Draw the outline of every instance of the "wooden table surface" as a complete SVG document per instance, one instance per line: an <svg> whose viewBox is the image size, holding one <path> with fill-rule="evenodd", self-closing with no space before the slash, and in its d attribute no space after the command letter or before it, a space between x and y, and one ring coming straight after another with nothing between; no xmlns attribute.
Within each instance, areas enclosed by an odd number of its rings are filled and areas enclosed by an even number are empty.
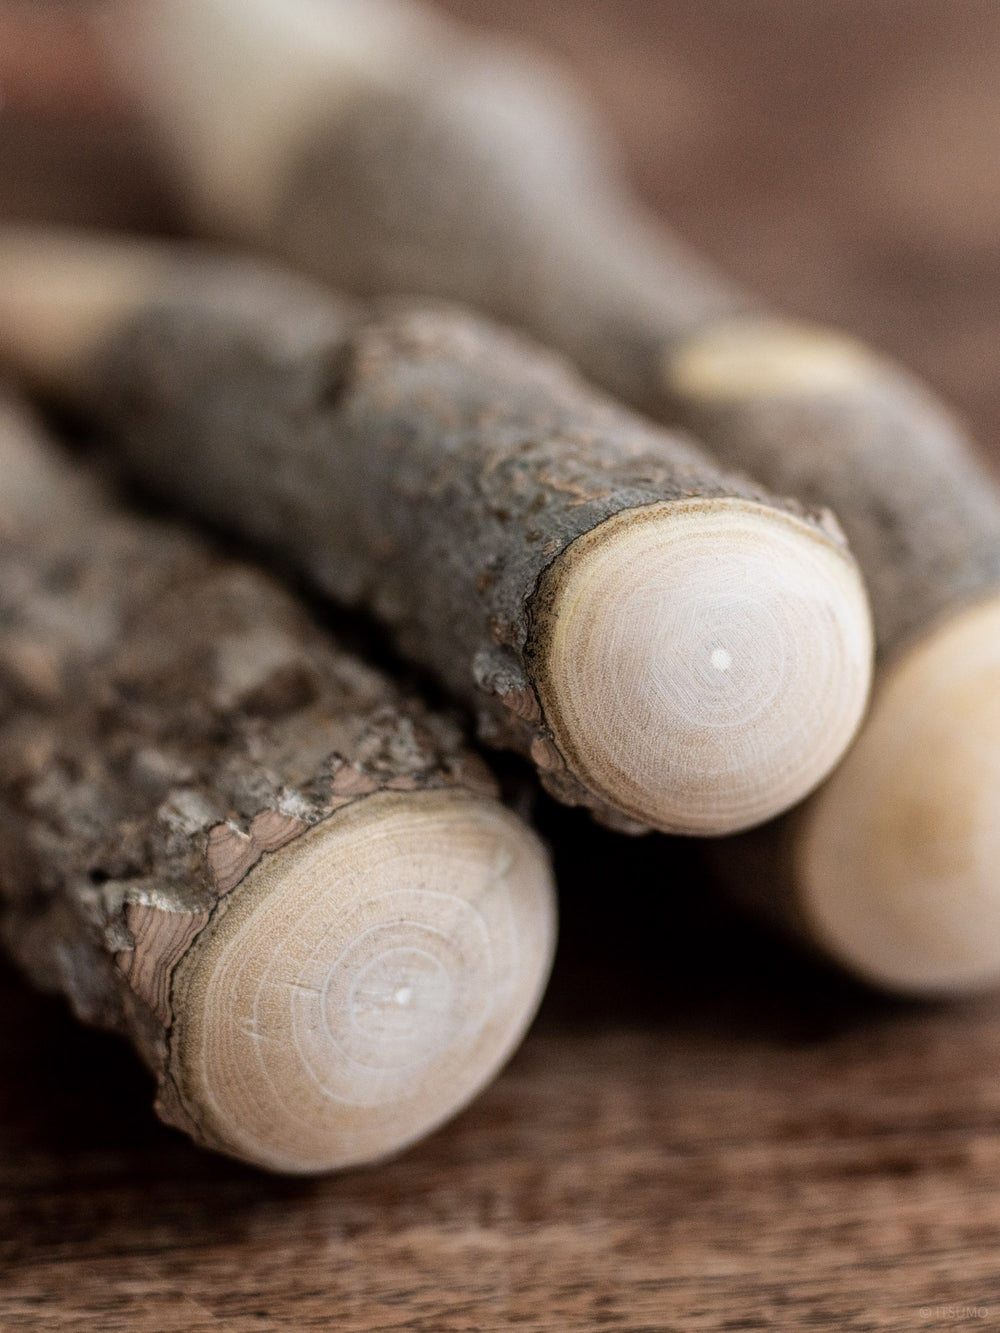
<svg viewBox="0 0 1000 1333"><path fill-rule="evenodd" d="M624 843L546 806L542 818L562 847L563 939L552 988L534 1030L503 1076L465 1115L396 1162L311 1183L270 1178L200 1152L152 1120L148 1080L114 1040L78 1029L59 1003L28 991L13 973L0 970L0 1329L215 1333L221 1330L667 1330L1000 1328L1000 1000L930 1007L886 1001L816 968L715 902L690 846L661 839ZM450 0L449 8L476 21L532 34L577 66L624 143L634 177L647 199L730 269L799 312L840 322L905 358L957 404L989 446L1000 424L1000 9L994 0L653 0Z"/></svg>

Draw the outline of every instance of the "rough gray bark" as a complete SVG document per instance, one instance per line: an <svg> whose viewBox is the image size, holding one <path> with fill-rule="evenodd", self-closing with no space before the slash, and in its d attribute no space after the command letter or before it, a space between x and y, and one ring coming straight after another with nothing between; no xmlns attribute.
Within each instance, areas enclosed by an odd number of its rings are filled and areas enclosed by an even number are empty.
<svg viewBox="0 0 1000 1333"><path fill-rule="evenodd" d="M38 985L65 993L79 1018L128 1035L157 1077L159 1114L209 1145L274 1166L212 1130L182 1090L173 1035L179 1015L173 981L178 968L200 948L219 912L241 896L235 890L262 860L277 875L282 864L272 854L382 794L464 793L470 809L492 807L496 784L483 762L463 747L458 727L406 697L382 675L336 647L277 584L248 566L221 558L184 530L119 510L45 445L21 413L0 403L0 456L5 477L0 512L0 920L4 944ZM524 986L530 992L514 1022L523 1030L545 972L524 963ZM493 1071L510 1049L510 1032L489 1053ZM543 890L534 907L547 924L552 913ZM433 1122L453 1110L451 1086ZM399 1146L387 1132L382 1153Z"/></svg>
<svg viewBox="0 0 1000 1333"><path fill-rule="evenodd" d="M650 405L649 385L655 381L665 340L708 312L725 316L745 307L748 299L722 282L682 242L668 236L632 202L586 106L551 69L500 46L468 44L416 70L402 87L357 93L332 121L302 125L301 156L287 163L280 213L253 239L301 267L349 291L371 296L401 291L459 300L519 326L571 356L589 377L645 411Z"/></svg>
<svg viewBox="0 0 1000 1333"><path fill-rule="evenodd" d="M478 713L484 736L530 754L551 791L565 801L587 804L620 827L640 827L568 771L539 701L532 661L546 635L546 600L535 596L541 578L573 541L612 516L676 499L740 497L803 516L792 502L774 502L746 479L721 473L685 438L664 433L587 390L559 361L468 315L426 308L364 315L278 273L213 258L195 266L186 254L158 296L124 319L76 375L101 419L112 429L131 470L159 492L264 544L340 601L371 610L391 627L401 651L431 669ZM823 544L839 540L826 515L806 524Z"/></svg>

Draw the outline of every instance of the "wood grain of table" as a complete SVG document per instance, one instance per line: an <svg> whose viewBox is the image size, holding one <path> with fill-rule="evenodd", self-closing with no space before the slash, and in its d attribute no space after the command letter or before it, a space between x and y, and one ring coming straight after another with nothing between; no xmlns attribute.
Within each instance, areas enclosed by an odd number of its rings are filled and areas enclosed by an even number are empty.
<svg viewBox="0 0 1000 1333"><path fill-rule="evenodd" d="M114 1039L78 1028L60 1003L29 991L12 971L0 973L0 1329L210 1333L226 1330L680 1330L907 1330L1000 1327L1000 1000L931 1006L889 1001L819 968L719 904L691 846L663 839L621 841L545 804L540 818L560 848L563 939L552 988L533 1031L502 1077L464 1115L395 1162L320 1181L275 1180L198 1150L152 1119L149 1080ZM634 179L649 202L734 272L800 313L836 321L903 357L949 396L994 450L1000 412L1000 5L978 0L600 0L449 0L463 18L534 36L576 66L622 140Z"/></svg>

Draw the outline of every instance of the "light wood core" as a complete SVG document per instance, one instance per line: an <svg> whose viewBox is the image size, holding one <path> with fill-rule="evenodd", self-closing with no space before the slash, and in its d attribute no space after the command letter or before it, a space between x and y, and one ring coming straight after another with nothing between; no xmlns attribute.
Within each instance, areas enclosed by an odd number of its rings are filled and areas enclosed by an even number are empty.
<svg viewBox="0 0 1000 1333"><path fill-rule="evenodd" d="M851 391L860 383L873 381L886 372L876 356L862 343L824 327L801 322L757 317L719 321L698 335L686 339L665 363L665 376L672 392L690 401L701 402Z"/></svg>
<svg viewBox="0 0 1000 1333"><path fill-rule="evenodd" d="M668 832L719 835L748 827L780 812L807 794L837 762L858 727L868 694L873 646L867 600L855 567L840 548L803 522L760 504L727 498L667 502L619 513L574 542L550 570L540 590L536 684L558 745L579 777L617 807Z"/></svg>
<svg viewBox="0 0 1000 1333"><path fill-rule="evenodd" d="M34 229L30 227L5 226L0 237L0 362L7 369L47 389L73 390L81 365L113 330L152 298L162 285L166 270L160 245L118 237L86 237L57 228Z"/></svg>
<svg viewBox="0 0 1000 1333"><path fill-rule="evenodd" d="M549 970L554 942L554 903L547 862L538 839L502 807L456 791L377 794L347 807L260 863L232 895L179 968L175 979L172 1071L188 1113L209 1145L269 1169L308 1174L368 1162L396 1152L455 1113L493 1076L515 1047L535 1011Z"/></svg>
<svg viewBox="0 0 1000 1333"><path fill-rule="evenodd" d="M991 600L947 620L899 661L881 682L870 717L849 757L812 804L798 851L801 906L812 929L837 959L878 985L920 993L994 988L1000 981L1000 600Z"/></svg>

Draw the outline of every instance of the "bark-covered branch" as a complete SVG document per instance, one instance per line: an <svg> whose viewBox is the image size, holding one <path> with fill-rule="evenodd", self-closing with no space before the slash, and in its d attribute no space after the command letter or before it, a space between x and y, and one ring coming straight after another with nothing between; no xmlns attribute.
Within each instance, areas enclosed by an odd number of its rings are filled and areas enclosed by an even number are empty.
<svg viewBox="0 0 1000 1333"><path fill-rule="evenodd" d="M150 487L268 547L339 601L367 608L389 624L400 647L478 711L484 736L531 755L551 792L622 826L716 833L749 826L792 804L824 776L851 738L865 700L870 651L867 611L859 580L831 518L770 497L739 475L722 473L689 439L655 428L586 388L561 362L505 331L453 310L412 307L383 313L352 308L298 279L242 261L186 251L7 233L0 246L2 350L23 371L87 404L112 431L120 458Z"/></svg>
<svg viewBox="0 0 1000 1333"><path fill-rule="evenodd" d="M273 581L247 566L221 558L182 529L127 515L46 446L19 411L0 407L0 531L0 924L6 946L39 985L64 992L80 1018L127 1034L158 1078L158 1112L202 1143L272 1169L315 1172L393 1153L452 1114L496 1072L523 1032L541 993L550 961L554 916L547 860L532 833L497 803L492 775L462 744L457 727L399 692L384 676L335 646Z"/></svg>

